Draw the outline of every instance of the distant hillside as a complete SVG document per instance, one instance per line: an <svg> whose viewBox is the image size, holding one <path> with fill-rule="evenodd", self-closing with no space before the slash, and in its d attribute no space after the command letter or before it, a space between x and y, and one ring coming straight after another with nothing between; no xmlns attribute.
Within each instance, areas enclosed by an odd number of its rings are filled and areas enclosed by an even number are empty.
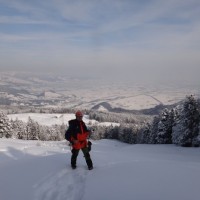
<svg viewBox="0 0 200 200"><path fill-rule="evenodd" d="M121 112L125 113L129 113L137 115L141 114L148 115L157 115L165 108L169 108L169 109L177 105L178 103L170 105L166 105L160 104L152 108L147 109L135 110L131 110L120 108L118 107L114 108L107 102L104 102L100 103L92 107L92 110L96 110L98 111L105 110L103 111L107 110L109 112L121 113Z"/></svg>

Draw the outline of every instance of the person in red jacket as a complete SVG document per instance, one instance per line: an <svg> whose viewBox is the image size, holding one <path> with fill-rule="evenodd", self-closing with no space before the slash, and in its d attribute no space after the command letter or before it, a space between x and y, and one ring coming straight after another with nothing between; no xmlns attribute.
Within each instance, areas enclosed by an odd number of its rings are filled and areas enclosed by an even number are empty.
<svg viewBox="0 0 200 200"><path fill-rule="evenodd" d="M89 136L90 132L83 121L82 122L83 114L80 110L75 113L76 119L70 120L69 122L69 126L66 132L65 137L72 145L72 149L71 164L72 169L76 169L76 163L77 157L79 153L80 149L81 149L83 153L89 170L91 170L93 169L93 165L89 152L87 145L88 145L87 139Z"/></svg>

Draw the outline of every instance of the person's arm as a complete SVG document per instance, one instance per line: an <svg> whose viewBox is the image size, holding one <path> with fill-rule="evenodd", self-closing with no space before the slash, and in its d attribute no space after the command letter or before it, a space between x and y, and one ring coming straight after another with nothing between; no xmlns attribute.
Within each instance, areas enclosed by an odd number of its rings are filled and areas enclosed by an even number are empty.
<svg viewBox="0 0 200 200"><path fill-rule="evenodd" d="M65 133L65 139L69 141L70 143L71 141L71 136L73 132L73 126L69 121L69 126Z"/></svg>

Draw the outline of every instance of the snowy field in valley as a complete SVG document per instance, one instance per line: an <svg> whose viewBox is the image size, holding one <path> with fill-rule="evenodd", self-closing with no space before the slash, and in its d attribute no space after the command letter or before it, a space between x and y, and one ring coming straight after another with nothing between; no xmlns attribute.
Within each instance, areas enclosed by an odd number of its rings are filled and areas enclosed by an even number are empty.
<svg viewBox="0 0 200 200"><path fill-rule="evenodd" d="M184 99L186 95L195 94L199 94L198 90L193 89L170 87L165 86L155 87L149 85L144 87L139 85L130 85L126 86L118 85L113 85L111 86L107 86L95 88L82 89L78 88L76 90L72 90L62 91L62 95L69 97L65 101L65 106L72 107L78 107L81 105L82 108L89 109L99 104L100 103L105 102L109 103L112 108L121 108L129 110L138 110L152 108L158 105L162 104L167 105L171 105L180 101Z"/></svg>
<svg viewBox="0 0 200 200"><path fill-rule="evenodd" d="M0 199L3 200L113 200L134 200L199 200L200 195L199 191L200 169L200 148L185 148L172 145L145 145L143 144L131 145L112 140L107 140L93 141L91 154L94 164L94 170L88 171L81 151L77 161L78 166L76 170L72 170L70 166L70 158L71 154L70 149L66 141L54 142L32 141L27 141L8 139L0 139Z"/></svg>
<svg viewBox="0 0 200 200"><path fill-rule="evenodd" d="M15 119L21 120L25 122L27 122L29 117L33 120L37 122L42 125L46 125L49 126L57 124L57 125L61 125L63 124L68 125L68 121L72 119L75 119L75 114L50 114L32 113L23 113L19 114L9 114L8 117L11 120L17 120ZM114 125L112 126L119 125L118 123L105 122L101 122L101 123L95 120L91 120L88 115L84 115L83 117L83 121L88 125L108 126L112 125Z"/></svg>
<svg viewBox="0 0 200 200"><path fill-rule="evenodd" d="M14 72L16 73L0 73L0 84L3 88L0 88L0 102L9 102L11 106L36 106L48 108L51 107L55 107L75 108L90 109L104 102L108 103L113 108L120 108L130 110L134 110L149 109L161 104L166 105L171 105L184 99L186 95L190 95L193 94L200 97L199 89L199 85L190 84L184 81L184 85L171 82L157 84L153 83L138 82L133 80L129 81L128 80L124 81L117 80L117 81L106 80L101 78L97 79L92 77L86 79L55 76L53 77L48 73L44 76L33 74L25 74ZM109 107L104 107L103 110L109 110ZM7 110L7 107L3 109Z"/></svg>

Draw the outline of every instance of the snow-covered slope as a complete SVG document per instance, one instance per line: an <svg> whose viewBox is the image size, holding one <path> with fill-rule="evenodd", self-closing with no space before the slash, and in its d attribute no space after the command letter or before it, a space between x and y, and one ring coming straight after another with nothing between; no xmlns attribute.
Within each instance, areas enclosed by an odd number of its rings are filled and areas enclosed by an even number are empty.
<svg viewBox="0 0 200 200"><path fill-rule="evenodd" d="M57 142L27 141L4 139L0 139L0 199L3 200L113 200L134 200L199 200L200 162L200 148L187 148L177 147L173 145L130 145L110 140L93 141L91 154L94 164L94 169L88 172L82 153L80 152L77 163L78 167L75 171L70 168L70 149L65 141Z"/></svg>

